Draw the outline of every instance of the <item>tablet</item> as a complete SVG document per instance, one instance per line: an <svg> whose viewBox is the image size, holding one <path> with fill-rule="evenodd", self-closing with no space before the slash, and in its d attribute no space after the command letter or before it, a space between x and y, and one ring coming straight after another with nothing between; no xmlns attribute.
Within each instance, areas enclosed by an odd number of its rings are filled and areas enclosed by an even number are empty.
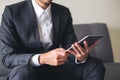
<svg viewBox="0 0 120 80"><path fill-rule="evenodd" d="M80 40L77 42L81 45L80 46L84 47L84 45L83 41L87 41L88 45L89 46L90 46L96 42L98 40L104 36L102 35L87 35ZM71 49L72 49L72 47L71 47L66 50Z"/></svg>

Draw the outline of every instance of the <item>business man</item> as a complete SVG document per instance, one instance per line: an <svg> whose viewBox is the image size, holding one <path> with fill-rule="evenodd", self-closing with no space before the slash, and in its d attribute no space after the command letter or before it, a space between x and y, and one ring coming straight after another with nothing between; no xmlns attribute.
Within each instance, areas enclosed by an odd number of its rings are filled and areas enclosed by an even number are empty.
<svg viewBox="0 0 120 80"><path fill-rule="evenodd" d="M52 2L52 0L26 0L28 1L23 1L6 7L2 17L2 19L0 37L0 50L3 57L3 64L9 68L13 68L12 69L7 79L10 80L102 80L104 75L104 68L102 64L99 60L89 57L88 54L92 48L96 45L96 43L89 47L88 46L86 41L84 41L84 48L79 45L76 41L76 36L75 36L73 28L71 15L68 8ZM73 49L69 50L65 50L70 47L71 45ZM59 48L60 44L63 48Z"/></svg>

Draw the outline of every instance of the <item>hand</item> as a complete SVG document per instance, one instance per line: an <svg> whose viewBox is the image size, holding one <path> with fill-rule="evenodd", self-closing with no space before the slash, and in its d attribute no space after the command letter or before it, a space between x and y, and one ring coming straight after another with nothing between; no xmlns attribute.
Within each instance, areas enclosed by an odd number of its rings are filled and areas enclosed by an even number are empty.
<svg viewBox="0 0 120 80"><path fill-rule="evenodd" d="M39 60L40 64L47 64L53 66L58 66L64 64L67 59L68 55L64 49L62 48L58 48L56 49L55 49L46 53L42 54L39 56Z"/></svg>
<svg viewBox="0 0 120 80"><path fill-rule="evenodd" d="M75 42L77 43L72 44L72 48L74 48L66 51L74 55L78 60L79 61L84 61L86 58L87 60L88 54L92 48L96 45L98 41L97 41L92 45L89 47L88 48L88 44L85 40L83 43L84 43L84 47L82 47L78 44L80 43Z"/></svg>

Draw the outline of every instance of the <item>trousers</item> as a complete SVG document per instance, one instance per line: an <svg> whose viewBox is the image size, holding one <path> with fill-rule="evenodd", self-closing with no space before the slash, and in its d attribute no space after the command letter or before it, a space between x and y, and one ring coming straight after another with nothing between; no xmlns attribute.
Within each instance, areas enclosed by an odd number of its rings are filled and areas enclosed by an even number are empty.
<svg viewBox="0 0 120 80"><path fill-rule="evenodd" d="M66 63L62 65L55 67L57 66L42 65L38 67L34 67L27 65L20 65L13 68L7 78L7 80L104 80L104 77L105 69L101 61L95 58L89 58L85 63L77 64L74 63L69 61L66 61Z"/></svg>

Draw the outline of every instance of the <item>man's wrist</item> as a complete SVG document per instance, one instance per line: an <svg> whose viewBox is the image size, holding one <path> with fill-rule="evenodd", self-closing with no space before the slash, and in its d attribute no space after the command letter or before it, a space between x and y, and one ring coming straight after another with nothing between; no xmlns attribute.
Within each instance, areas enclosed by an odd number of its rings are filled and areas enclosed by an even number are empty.
<svg viewBox="0 0 120 80"><path fill-rule="evenodd" d="M40 54L37 54L33 55L30 61L30 64L33 66L40 66L41 64L39 62L39 58Z"/></svg>
<svg viewBox="0 0 120 80"><path fill-rule="evenodd" d="M78 60L79 59L75 58L75 62L76 64L80 64L85 63L88 58L88 56L86 59L82 61L78 61Z"/></svg>
<svg viewBox="0 0 120 80"><path fill-rule="evenodd" d="M43 61L41 57L42 57L42 53L40 56L39 54L38 60L39 64L43 64Z"/></svg>

